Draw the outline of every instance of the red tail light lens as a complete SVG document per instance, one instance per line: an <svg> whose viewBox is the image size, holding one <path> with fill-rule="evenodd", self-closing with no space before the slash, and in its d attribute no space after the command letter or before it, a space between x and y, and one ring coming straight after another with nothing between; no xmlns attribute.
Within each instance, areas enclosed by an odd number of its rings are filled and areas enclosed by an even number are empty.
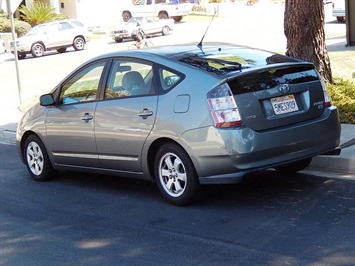
<svg viewBox="0 0 355 266"><path fill-rule="evenodd" d="M324 81L323 82L323 78L321 78L321 80L323 91L325 103L324 106L326 107L330 107L332 105L331 100L331 98L329 94L328 90Z"/></svg>
<svg viewBox="0 0 355 266"><path fill-rule="evenodd" d="M234 97L228 85L226 83L215 88L209 92L207 96L208 104L215 127L229 127L241 125L242 121L239 113L238 108L235 102Z"/></svg>

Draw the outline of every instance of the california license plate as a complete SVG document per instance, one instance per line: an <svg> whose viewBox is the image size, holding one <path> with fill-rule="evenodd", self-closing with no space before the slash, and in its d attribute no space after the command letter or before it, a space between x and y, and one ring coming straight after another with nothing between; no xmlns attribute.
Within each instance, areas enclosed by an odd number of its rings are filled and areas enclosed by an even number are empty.
<svg viewBox="0 0 355 266"><path fill-rule="evenodd" d="M294 95L290 94L292 95L288 95L279 97L271 98L271 103L274 111L276 115L278 115L293 112L299 110L295 99Z"/></svg>

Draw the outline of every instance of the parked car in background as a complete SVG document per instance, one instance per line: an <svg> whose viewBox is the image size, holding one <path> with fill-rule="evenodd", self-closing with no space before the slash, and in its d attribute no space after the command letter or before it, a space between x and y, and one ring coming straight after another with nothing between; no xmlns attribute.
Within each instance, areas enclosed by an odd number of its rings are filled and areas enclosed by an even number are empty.
<svg viewBox="0 0 355 266"><path fill-rule="evenodd" d="M120 29L111 31L110 33L110 37L117 42L121 42L125 39L131 39L132 34L137 27L141 27L145 34L149 36L158 34L167 35L173 30L174 26L174 21L171 19L159 19L158 17L144 16L139 17L133 17L128 20Z"/></svg>
<svg viewBox="0 0 355 266"><path fill-rule="evenodd" d="M332 3L332 15L337 18L337 21L340 22L345 22L345 0L333 0Z"/></svg>
<svg viewBox="0 0 355 266"><path fill-rule="evenodd" d="M5 41L2 39L0 39L0 54L2 54L6 52L6 50Z"/></svg>
<svg viewBox="0 0 355 266"><path fill-rule="evenodd" d="M44 55L45 51L56 50L60 53L65 53L68 47L73 47L77 51L83 50L89 38L89 32L85 26L80 21L74 20L58 20L60 21L55 21L38 25L34 27L25 35L17 39L16 40L17 55L19 59L25 58L27 54L32 54L33 57L39 57ZM14 53L14 40L10 44L12 53Z"/></svg>
<svg viewBox="0 0 355 266"><path fill-rule="evenodd" d="M96 57L83 64L70 74L49 93L40 97L40 102L25 113L18 126L16 137L19 154L33 179L43 181L54 177L57 170L70 170L130 177L154 181L167 201L176 205L188 205L198 194L200 184L238 183L244 174L269 168L282 172L296 172L305 169L314 157L321 154L339 154L340 126L337 108L332 105L325 84L313 64L270 52L224 43L206 43L155 47L146 49L118 51Z"/></svg>
<svg viewBox="0 0 355 266"><path fill-rule="evenodd" d="M134 1L130 0L123 1L122 2L123 9L122 13L122 17L124 21L128 21L131 17L138 16L156 16L162 19L172 18L173 20L178 22L182 20L183 16L191 14L192 10L190 3L184 1L168 0L138 0Z"/></svg>

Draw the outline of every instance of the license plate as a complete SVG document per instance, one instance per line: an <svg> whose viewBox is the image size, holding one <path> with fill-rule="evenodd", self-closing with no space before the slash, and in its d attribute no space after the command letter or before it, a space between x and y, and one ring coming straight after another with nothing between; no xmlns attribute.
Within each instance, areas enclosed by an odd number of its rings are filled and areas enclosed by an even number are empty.
<svg viewBox="0 0 355 266"><path fill-rule="evenodd" d="M275 113L277 115L293 112L299 110L295 99L294 95L290 94L292 95L288 95L279 97L272 98L271 101L272 106Z"/></svg>

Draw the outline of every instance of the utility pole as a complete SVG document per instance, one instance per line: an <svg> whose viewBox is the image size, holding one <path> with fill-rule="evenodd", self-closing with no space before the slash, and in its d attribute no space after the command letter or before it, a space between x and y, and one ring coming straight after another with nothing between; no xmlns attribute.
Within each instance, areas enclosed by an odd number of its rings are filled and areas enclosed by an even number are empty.
<svg viewBox="0 0 355 266"><path fill-rule="evenodd" d="M11 8L11 2L10 0L6 0L7 6L8 14L10 18L11 26L12 39L14 43L14 50L15 62L17 79L18 87L18 93L19 101L20 107L22 103L21 92L21 86L20 75L18 58L17 53L16 36L14 23L13 12Z"/></svg>

